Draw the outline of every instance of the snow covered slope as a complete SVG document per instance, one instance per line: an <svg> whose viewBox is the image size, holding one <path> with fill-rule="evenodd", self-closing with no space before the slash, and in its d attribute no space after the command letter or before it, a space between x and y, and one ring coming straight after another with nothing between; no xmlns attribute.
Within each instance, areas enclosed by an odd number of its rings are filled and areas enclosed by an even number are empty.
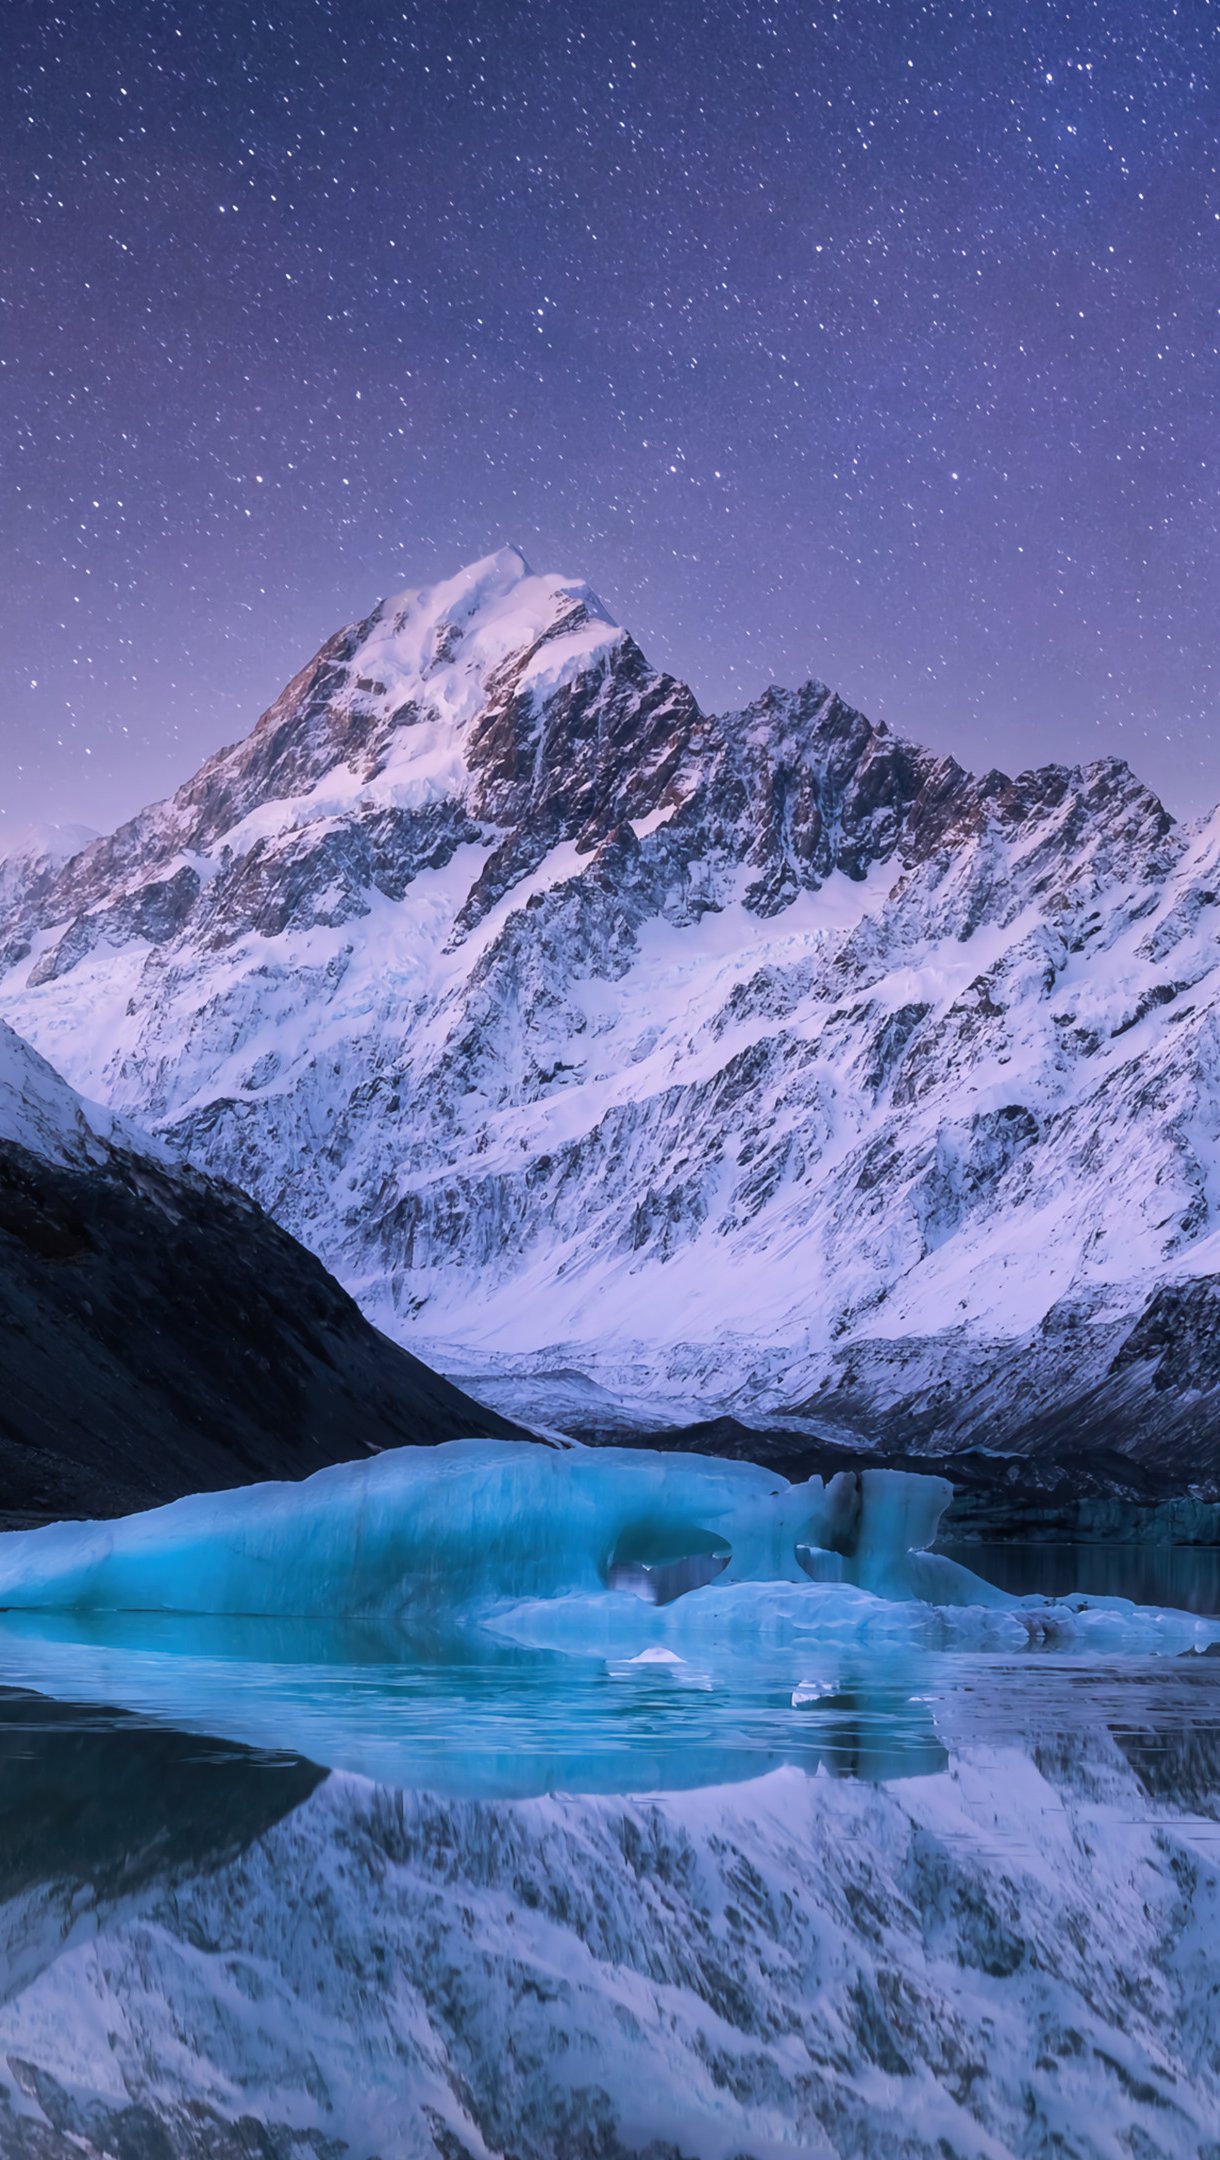
<svg viewBox="0 0 1220 2160"><path fill-rule="evenodd" d="M141 1136L101 1106L89 1103L79 1096L46 1061L0 1019L0 1143L14 1144L49 1162L85 1166L104 1162L111 1144L141 1147L159 1160L169 1160L160 1144Z"/></svg>
<svg viewBox="0 0 1220 2160"><path fill-rule="evenodd" d="M1180 1466L1213 1460L1220 1429L1220 1241L1220 820L1186 831L1120 761L981 777L868 721L820 684L766 693L743 713L709 717L682 684L654 668L582 583L536 575L508 548L433 588L399 594L326 643L241 744L214 757L172 798L76 854L43 888L0 905L0 1008L85 1091L148 1121L194 1161L234 1178L326 1259L381 1322L463 1360L574 1369L618 1389L757 1414L805 1404L827 1425L935 1447L965 1434L1028 1448L1082 1430Z"/></svg>
<svg viewBox="0 0 1220 2160"><path fill-rule="evenodd" d="M41 823L5 835L0 863L0 916L7 920L14 911L35 906L66 863L98 837L94 829L78 824Z"/></svg>

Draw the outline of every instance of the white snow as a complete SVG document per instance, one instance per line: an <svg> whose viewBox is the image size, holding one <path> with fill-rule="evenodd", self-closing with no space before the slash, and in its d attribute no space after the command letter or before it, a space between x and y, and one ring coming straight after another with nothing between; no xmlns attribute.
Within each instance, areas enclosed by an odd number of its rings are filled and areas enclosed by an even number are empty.
<svg viewBox="0 0 1220 2160"><path fill-rule="evenodd" d="M383 602L378 621L361 647L361 671L385 684L387 699L396 705L420 697L456 724L470 720L484 702L487 679L508 659L542 643L519 682L540 700L611 650L624 636L596 594L582 581L535 574L517 548L505 547L462 570L457 576L427 588L406 590ZM561 636L549 636L558 616L580 608L589 619Z"/></svg>
<svg viewBox="0 0 1220 2160"><path fill-rule="evenodd" d="M156 1154L164 1152L103 1107L84 1101L49 1064L4 1022L0 1020L0 1140L9 1141L51 1162L70 1164L102 1160L110 1143L119 1142Z"/></svg>

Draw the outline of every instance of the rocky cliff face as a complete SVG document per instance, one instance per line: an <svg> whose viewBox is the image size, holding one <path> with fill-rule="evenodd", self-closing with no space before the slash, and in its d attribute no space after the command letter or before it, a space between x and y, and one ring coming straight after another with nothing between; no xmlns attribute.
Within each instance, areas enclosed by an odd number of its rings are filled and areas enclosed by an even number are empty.
<svg viewBox="0 0 1220 2160"><path fill-rule="evenodd" d="M1220 1269L1219 822L1186 831L1119 761L980 777L869 722L816 682L717 717L648 661L585 585L535 575L508 549L435 588L399 595L329 641L241 744L209 761L174 797L81 851L34 892L0 893L0 1006L80 1087L154 1124L170 1146L240 1184L326 1260L379 1320L460 1360L579 1369L621 1389L756 1415L792 1409L886 1441L937 1447L994 1420L1005 1443L1035 1449L1075 1403L1095 1439L1120 1407L1121 1445L1205 1470L1219 1438L1204 1307Z"/></svg>
<svg viewBox="0 0 1220 2160"><path fill-rule="evenodd" d="M47 1515L127 1513L191 1491L270 1477L294 1477L375 1449L511 1429L376 1331L320 1264L241 1193L189 1168L112 1116L84 1102L0 1021L0 1373L0 1510L9 1522Z"/></svg>

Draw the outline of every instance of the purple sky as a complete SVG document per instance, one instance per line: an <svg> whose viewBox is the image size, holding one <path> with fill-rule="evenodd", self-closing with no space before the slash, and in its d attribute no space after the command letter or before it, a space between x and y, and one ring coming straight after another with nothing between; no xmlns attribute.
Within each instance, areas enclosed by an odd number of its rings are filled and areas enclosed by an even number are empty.
<svg viewBox="0 0 1220 2160"><path fill-rule="evenodd" d="M1220 453L1220 9L1206 0L1072 4L626 0L600 11L552 0L439 0L196 8L123 0L60 7L10 0L0 124L7 215L0 227L0 510L4 550L2 817L112 821L183 779L209 750L237 736L329 631L402 582L437 577L510 538L536 563L588 576L649 650L714 706L817 672L870 712L978 765L1122 753L1181 811L1219 798L1217 460Z"/></svg>

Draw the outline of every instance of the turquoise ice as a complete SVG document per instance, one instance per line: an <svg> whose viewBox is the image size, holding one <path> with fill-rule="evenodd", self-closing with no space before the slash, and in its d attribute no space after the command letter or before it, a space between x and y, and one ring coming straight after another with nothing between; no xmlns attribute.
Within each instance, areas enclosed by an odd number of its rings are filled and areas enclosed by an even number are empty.
<svg viewBox="0 0 1220 2160"><path fill-rule="evenodd" d="M538 1443L464 1440L325 1469L302 1483L277 1483L191 1497L119 1521L61 1524L0 1536L0 1607L15 1613L168 1613L452 1628L476 1624L523 1644L614 1656L643 1646L717 1641L725 1654L748 1657L763 1639L1070 1647L1184 1648L1218 1633L1214 1624L1113 1599L1015 1599L928 1549L952 1491L946 1480L873 1469L795 1484L757 1465L647 1450L554 1448Z"/></svg>
<svg viewBox="0 0 1220 2160"><path fill-rule="evenodd" d="M618 1590L658 1604L705 1583L848 1584L883 1597L995 1606L1012 1602L953 1563L926 1553L952 1489L944 1480L875 1470L794 1484L756 1465L643 1450L558 1450L539 1444L468 1440L433 1448L405 1449L319 1472L302 1483L277 1483L190 1497L117 1522L67 1523L0 1536L0 1605L10 1609L167 1611L314 1618L402 1616L481 1601L580 1597Z"/></svg>

